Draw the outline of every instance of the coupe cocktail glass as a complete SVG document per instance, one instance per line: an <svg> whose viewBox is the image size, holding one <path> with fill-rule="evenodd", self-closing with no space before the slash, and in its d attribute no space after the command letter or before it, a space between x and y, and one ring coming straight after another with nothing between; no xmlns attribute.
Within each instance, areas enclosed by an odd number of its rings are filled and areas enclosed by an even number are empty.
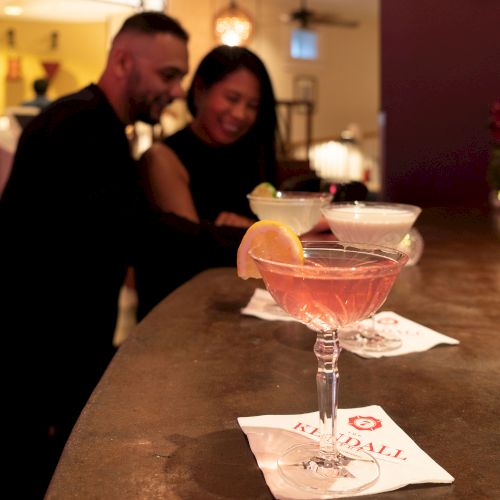
<svg viewBox="0 0 500 500"><path fill-rule="evenodd" d="M278 191L275 197L271 197L255 196L251 194L247 195L252 212L261 220L273 220L284 223L291 227L297 234L301 235L311 230L319 221L321 217L321 208L331 202L332 195L328 193L289 191Z"/></svg>
<svg viewBox="0 0 500 500"><path fill-rule="evenodd" d="M322 212L326 219L332 231L339 240L346 242L360 242L386 246L396 248L410 231L414 223L421 212L421 208L415 205L379 202L351 202L349 203L334 203L322 208ZM400 347L403 341L397 336L385 336L377 333L373 319L369 326L364 326L359 323L342 330L340 334L342 345L355 350L361 350L382 352L396 349Z"/></svg>
<svg viewBox="0 0 500 500"><path fill-rule="evenodd" d="M293 445L278 458L278 468L283 477L294 486L316 494L327 495L355 493L368 487L376 481L380 472L378 463L370 454L361 450L341 449L337 443L337 409L338 375L337 363L340 350L338 335L338 328L370 316L382 305L407 258L405 254L395 249L359 244L336 242L312 242L303 243L305 260L303 265L288 264L259 257L258 251L250 251L268 290L281 307L316 333L317 337L314 349L318 362L317 380L320 438L319 443Z"/></svg>

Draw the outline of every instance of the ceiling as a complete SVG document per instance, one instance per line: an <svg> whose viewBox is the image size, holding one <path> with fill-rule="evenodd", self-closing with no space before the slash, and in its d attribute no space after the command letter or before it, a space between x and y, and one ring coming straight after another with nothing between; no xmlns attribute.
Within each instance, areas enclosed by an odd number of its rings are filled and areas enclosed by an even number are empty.
<svg viewBox="0 0 500 500"><path fill-rule="evenodd" d="M120 14L129 14L135 12L133 4L139 5L140 1L130 0L128 1L124 0L121 4L112 0L107 1L91 0L0 0L0 18L11 17L5 15L4 8L8 6L19 6L23 9L23 13L19 16L13 17L15 19L63 21L72 22L78 21L87 22L93 21L95 22L102 21L111 15ZM125 6L124 3L130 3L132 6Z"/></svg>
<svg viewBox="0 0 500 500"><path fill-rule="evenodd" d="M0 0L0 18L6 18L4 7L16 5L23 8L23 14L17 18L29 20L45 20L75 22L103 21L111 15L127 15L132 13L141 5L141 0ZM309 0L306 7L311 10L322 12L333 12L341 14L345 17L364 19L374 18L377 12L379 0ZM286 11L296 10L300 5L300 0L280 0L281 5L286 6ZM152 6L154 1L159 4L160 0L146 0L145 3L151 2ZM258 1L271 1L269 0L254 0Z"/></svg>

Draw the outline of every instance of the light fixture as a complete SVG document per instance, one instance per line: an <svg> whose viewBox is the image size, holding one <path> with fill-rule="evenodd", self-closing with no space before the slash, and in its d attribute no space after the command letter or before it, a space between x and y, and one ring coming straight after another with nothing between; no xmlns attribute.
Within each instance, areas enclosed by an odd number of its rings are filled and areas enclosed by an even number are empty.
<svg viewBox="0 0 500 500"><path fill-rule="evenodd" d="M9 29L6 31L7 45L10 48L14 48L16 43L16 34L14 30L13 29Z"/></svg>
<svg viewBox="0 0 500 500"><path fill-rule="evenodd" d="M223 9L216 14L214 22L215 37L218 42L225 45L234 46L246 45L250 40L253 30L253 21L250 15L236 5L236 1L232 0L227 8Z"/></svg>
<svg viewBox="0 0 500 500"><path fill-rule="evenodd" d="M166 1L164 0L143 0L142 2L144 11L145 10L154 11L165 12L166 5Z"/></svg>
<svg viewBox="0 0 500 500"><path fill-rule="evenodd" d="M351 139L341 138L337 141L329 141L312 146L309 153L311 168L316 171L317 175L323 179L332 182L338 182L342 183L354 181L364 181L364 157L356 142Z"/></svg>
<svg viewBox="0 0 500 500"><path fill-rule="evenodd" d="M59 44L59 33L56 31L52 31L50 34L50 48L51 50L55 50L58 48Z"/></svg>
<svg viewBox="0 0 500 500"><path fill-rule="evenodd" d="M21 6L17 5L6 5L3 10L5 15L10 16L19 16L23 13L23 9Z"/></svg>

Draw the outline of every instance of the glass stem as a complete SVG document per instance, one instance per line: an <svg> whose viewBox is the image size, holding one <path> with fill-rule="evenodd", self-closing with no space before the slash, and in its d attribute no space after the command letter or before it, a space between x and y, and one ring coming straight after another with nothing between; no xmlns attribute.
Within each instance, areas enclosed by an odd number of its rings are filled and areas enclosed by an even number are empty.
<svg viewBox="0 0 500 500"><path fill-rule="evenodd" d="M337 330L332 331L318 332L314 348L314 351L318 361L317 382L318 402L320 422L320 456L325 459L332 460L337 456L336 432L337 422L337 398L339 378L338 365L338 360L340 349Z"/></svg>

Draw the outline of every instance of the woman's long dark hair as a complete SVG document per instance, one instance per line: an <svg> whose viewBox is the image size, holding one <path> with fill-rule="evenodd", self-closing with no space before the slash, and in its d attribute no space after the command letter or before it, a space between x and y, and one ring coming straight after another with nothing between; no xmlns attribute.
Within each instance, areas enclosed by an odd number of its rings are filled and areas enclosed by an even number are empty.
<svg viewBox="0 0 500 500"><path fill-rule="evenodd" d="M256 54L243 47L232 47L223 45L215 48L202 59L193 77L187 96L187 105L193 117L197 115L196 98L199 93L206 91L216 83L222 80L230 74L242 68L247 69L256 77L260 84L260 101L255 123L243 139L250 146L259 152L259 166L262 179L275 183L276 169L276 135L277 129L276 102L271 81L265 65Z"/></svg>

